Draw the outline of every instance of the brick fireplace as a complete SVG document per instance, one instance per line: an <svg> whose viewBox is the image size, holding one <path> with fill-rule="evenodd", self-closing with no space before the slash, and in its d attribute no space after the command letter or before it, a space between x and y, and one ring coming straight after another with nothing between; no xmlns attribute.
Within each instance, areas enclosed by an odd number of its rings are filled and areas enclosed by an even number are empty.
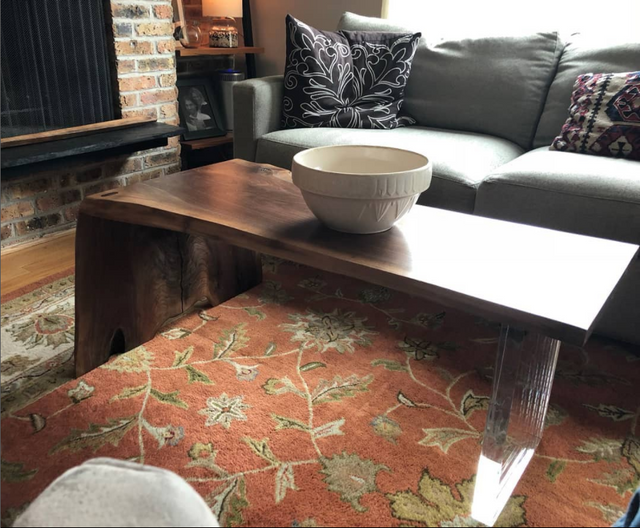
<svg viewBox="0 0 640 528"><path fill-rule="evenodd" d="M0 233L3 247L17 244L52 233L75 227L80 203L83 198L91 194L180 171L179 138L173 136L166 147L142 151L93 163L72 162L63 169L33 172L10 178L3 177L1 193L1 212ZM148 116L169 124L178 125L176 75L171 0L111 1L111 12L120 106L119 113L122 117Z"/></svg>

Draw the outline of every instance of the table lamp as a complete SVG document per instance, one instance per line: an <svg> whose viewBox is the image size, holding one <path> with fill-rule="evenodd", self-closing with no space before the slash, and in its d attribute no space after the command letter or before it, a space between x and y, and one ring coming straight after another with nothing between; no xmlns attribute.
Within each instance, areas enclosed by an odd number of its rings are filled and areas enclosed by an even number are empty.
<svg viewBox="0 0 640 528"><path fill-rule="evenodd" d="M216 47L231 48L238 47L239 33L236 24L235 18L242 17L242 0L203 0L203 16L210 16L214 18L209 37L209 43L210 47Z"/></svg>

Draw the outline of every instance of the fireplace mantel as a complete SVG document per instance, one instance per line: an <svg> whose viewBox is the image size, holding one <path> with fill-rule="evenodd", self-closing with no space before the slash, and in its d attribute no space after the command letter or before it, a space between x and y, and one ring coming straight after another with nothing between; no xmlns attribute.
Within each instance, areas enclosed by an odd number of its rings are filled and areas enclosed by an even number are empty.
<svg viewBox="0 0 640 528"><path fill-rule="evenodd" d="M90 135L3 149L2 153L1 166L5 178L42 170L48 170L82 157L88 161L96 161L102 157L132 153L137 151L166 146L169 138L181 134L184 130L177 126L154 122L123 130L110 130Z"/></svg>

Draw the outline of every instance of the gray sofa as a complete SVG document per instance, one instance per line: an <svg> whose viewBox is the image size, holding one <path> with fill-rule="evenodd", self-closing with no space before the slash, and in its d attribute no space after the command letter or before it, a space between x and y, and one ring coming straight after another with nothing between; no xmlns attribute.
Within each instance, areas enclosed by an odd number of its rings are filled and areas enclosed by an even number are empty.
<svg viewBox="0 0 640 528"><path fill-rule="evenodd" d="M235 157L290 168L293 155L307 148L337 144L367 144L396 146L422 152L434 161L434 176L431 188L420 197L420 204L588 235L640 244L640 162L552 151L548 148L566 120L573 84L578 74L590 72L620 72L640 70L640 40L599 46L578 35L562 41L556 33L541 33L525 37L472 39L428 44L423 38L417 51L407 89L403 110L416 119L418 125L392 130L370 130L321 128L280 130L283 77L277 76L251 80L235 85ZM640 345L640 263L638 259L623 279L598 326L598 333ZM407 31L386 21L347 13L340 20L339 29L358 30Z"/></svg>

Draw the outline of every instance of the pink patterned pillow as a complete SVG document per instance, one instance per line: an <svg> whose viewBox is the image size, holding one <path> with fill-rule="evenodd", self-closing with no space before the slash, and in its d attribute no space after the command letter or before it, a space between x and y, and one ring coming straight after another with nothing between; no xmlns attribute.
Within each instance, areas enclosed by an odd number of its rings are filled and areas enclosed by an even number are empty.
<svg viewBox="0 0 640 528"><path fill-rule="evenodd" d="M576 81L571 98L570 115L561 132L552 143L551 149L555 150L630 159L640 161L640 71L612 74L587 74L579 76Z"/></svg>

